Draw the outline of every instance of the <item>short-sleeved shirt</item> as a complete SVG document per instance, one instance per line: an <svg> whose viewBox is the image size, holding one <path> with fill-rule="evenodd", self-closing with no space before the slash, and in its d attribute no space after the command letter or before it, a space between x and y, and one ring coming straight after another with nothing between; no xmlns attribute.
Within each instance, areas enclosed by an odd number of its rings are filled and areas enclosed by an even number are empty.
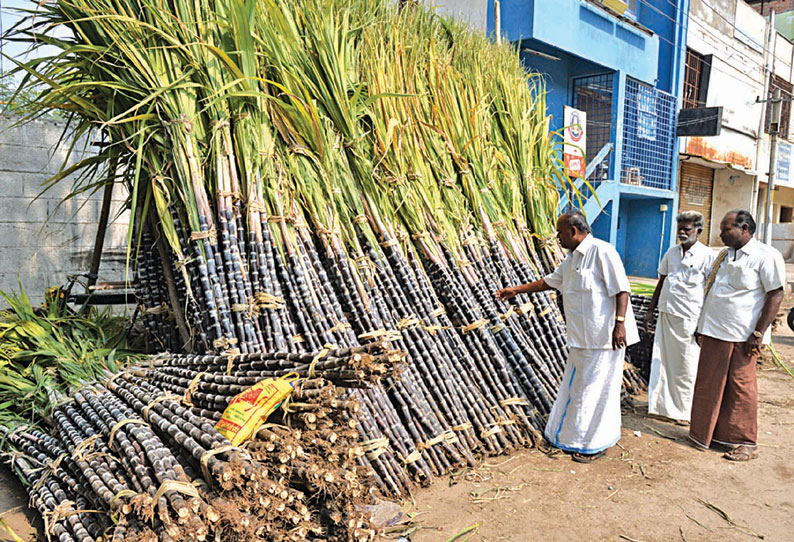
<svg viewBox="0 0 794 542"><path fill-rule="evenodd" d="M588 235L581 242L575 250L570 251L558 268L544 278L545 283L562 293L570 347L589 349L611 349L616 312L616 295L621 292L630 292L630 285L621 260L615 248L603 241ZM627 346L639 342L639 336L631 304L628 302L625 323Z"/></svg>
<svg viewBox="0 0 794 542"><path fill-rule="evenodd" d="M744 342L750 337L759 318L768 292L784 287L785 281L785 263L779 251L755 239L751 240L738 250L728 249L728 253L718 271L713 285L704 303L698 327L701 334L725 341L734 342ZM770 342L771 330L767 329L763 338L763 345Z"/></svg>
<svg viewBox="0 0 794 542"><path fill-rule="evenodd" d="M661 288L657 307L659 311L694 321L698 319L703 304L705 281L709 274L717 253L697 240L685 253L681 245L671 247L664 256L658 268L659 275L667 276Z"/></svg>

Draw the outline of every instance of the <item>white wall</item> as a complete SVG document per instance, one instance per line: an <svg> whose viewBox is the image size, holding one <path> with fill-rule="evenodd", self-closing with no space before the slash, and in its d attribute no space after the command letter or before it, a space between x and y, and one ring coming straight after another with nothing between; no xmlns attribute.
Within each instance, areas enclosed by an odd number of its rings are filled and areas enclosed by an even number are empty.
<svg viewBox="0 0 794 542"><path fill-rule="evenodd" d="M58 171L67 153L68 143L57 144L63 127L53 121L37 121L22 127L12 128L15 119L0 116L0 255L0 290L18 290L18 278L34 304L39 304L45 287L63 283L69 273L89 271L101 205L102 191L91 197L80 197L58 205L69 192L72 183L68 179L37 198L42 191L42 183ZM126 195L117 185L111 210L111 223L108 228L99 280L124 280L126 235L128 220L126 212L116 219Z"/></svg>
<svg viewBox="0 0 794 542"><path fill-rule="evenodd" d="M719 228L720 222L726 213L737 208L742 208L750 210L754 177L730 168L715 169L712 208L711 228L709 234L709 245L714 246L723 246L722 242L719 237Z"/></svg>
<svg viewBox="0 0 794 542"><path fill-rule="evenodd" d="M487 31L487 8L488 4L487 0L424 0L425 4L434 8L441 14L450 15L459 19L467 21L472 28L483 32Z"/></svg>

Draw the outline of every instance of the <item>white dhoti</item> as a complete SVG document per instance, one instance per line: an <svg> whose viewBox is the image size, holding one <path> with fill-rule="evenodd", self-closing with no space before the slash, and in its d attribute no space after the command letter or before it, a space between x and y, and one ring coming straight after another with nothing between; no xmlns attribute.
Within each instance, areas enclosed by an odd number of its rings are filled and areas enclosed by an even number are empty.
<svg viewBox="0 0 794 542"><path fill-rule="evenodd" d="M694 339L697 321L680 317L666 312L660 312L656 327L651 366L648 395L648 412L677 420L690 421L693 393L697 372L700 349Z"/></svg>
<svg viewBox="0 0 794 542"><path fill-rule="evenodd" d="M545 430L545 436L553 445L563 450L588 454L595 454L612 446L620 439L621 429L621 419L620 398L625 350L571 348L559 392L552 409Z"/></svg>

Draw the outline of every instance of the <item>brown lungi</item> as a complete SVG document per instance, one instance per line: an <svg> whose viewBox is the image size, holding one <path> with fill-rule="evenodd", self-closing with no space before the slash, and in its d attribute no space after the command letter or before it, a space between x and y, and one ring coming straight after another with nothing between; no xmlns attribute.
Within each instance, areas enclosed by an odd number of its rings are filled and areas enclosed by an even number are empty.
<svg viewBox="0 0 794 542"><path fill-rule="evenodd" d="M727 342L703 335L693 400L690 430L690 437L703 446L710 446L713 441L724 444L736 445L743 444L755 445L757 441L757 404L756 355L748 357L744 352L744 343Z"/></svg>

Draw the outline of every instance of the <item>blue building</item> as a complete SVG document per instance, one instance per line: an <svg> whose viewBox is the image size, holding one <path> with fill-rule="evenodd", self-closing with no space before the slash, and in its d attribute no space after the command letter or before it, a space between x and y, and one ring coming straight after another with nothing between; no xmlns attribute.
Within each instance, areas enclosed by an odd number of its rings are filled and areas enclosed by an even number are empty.
<svg viewBox="0 0 794 542"><path fill-rule="evenodd" d="M630 0L625 4L618 0L503 0L494 7L494 1L450 0L447 5L453 4L480 19L489 33L494 33L498 19L502 38L518 45L527 69L544 74L547 88L547 105L554 129L563 128L563 107L567 104L587 113L587 136L586 153L588 179L592 189L581 187L586 200L583 206L596 236L612 243L622 255L628 274L655 277L659 260L674 239L675 216L678 209L676 124L686 59L686 29L689 0ZM560 206L567 206L567 196Z"/></svg>

